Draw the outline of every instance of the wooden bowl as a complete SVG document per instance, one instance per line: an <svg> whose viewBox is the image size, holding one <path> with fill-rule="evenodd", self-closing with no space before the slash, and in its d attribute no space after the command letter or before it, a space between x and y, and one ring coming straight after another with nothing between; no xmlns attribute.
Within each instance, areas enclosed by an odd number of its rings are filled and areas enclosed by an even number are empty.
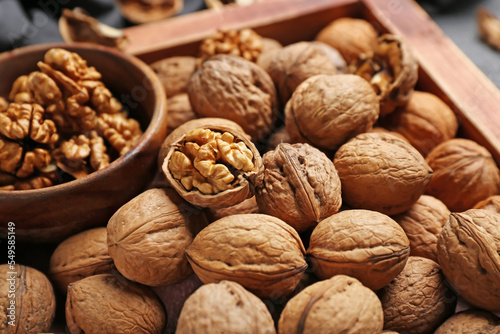
<svg viewBox="0 0 500 334"><path fill-rule="evenodd" d="M36 65L50 48L60 47L78 53L90 66L94 66L102 75L102 81L124 105L130 111L130 115L139 121L144 132L138 143L128 152L114 161L107 167L82 178L50 187L34 190L0 191L0 237L6 237L9 231L15 231L15 239L39 242L56 242L84 229L105 224L118 208L144 190L152 180L156 172L156 162L158 151L166 135L167 123L166 97L162 86L155 74L145 63L138 59L110 48L82 43L73 44L47 44L24 47L0 54L0 95L7 98L15 78L39 69ZM13 224L16 229L9 229Z"/></svg>

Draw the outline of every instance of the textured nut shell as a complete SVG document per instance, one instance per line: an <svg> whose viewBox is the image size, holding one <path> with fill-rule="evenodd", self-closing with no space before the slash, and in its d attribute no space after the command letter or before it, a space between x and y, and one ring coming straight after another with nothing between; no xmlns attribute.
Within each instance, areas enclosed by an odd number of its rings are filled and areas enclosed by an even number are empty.
<svg viewBox="0 0 500 334"><path fill-rule="evenodd" d="M372 55L377 43L378 33L367 20L344 17L346 18L340 18L333 21L319 32L315 40L328 44L339 51L347 62L350 62L354 60L361 54Z"/></svg>
<svg viewBox="0 0 500 334"><path fill-rule="evenodd" d="M488 197L488 198L477 203L473 208L476 209L482 209L491 211L500 214L500 195L495 195Z"/></svg>
<svg viewBox="0 0 500 334"><path fill-rule="evenodd" d="M354 278L342 275L338 275L330 279L316 283L306 288L290 300L286 305L281 315L278 326L278 333L282 334L293 333L299 334L308 333L342 333L346 334L381 333L383 326L383 316L382 305L374 292L364 286Z"/></svg>
<svg viewBox="0 0 500 334"><path fill-rule="evenodd" d="M293 142L306 142L323 149L334 150L351 138L361 133L369 131L378 118L379 114L379 103L377 95L368 82L359 76L348 74L340 74L336 75L318 75L310 78L299 85L286 106L285 113L285 122L286 128Z"/></svg>
<svg viewBox="0 0 500 334"><path fill-rule="evenodd" d="M384 312L384 328L410 334L425 333L430 333L454 312L456 300L446 284L445 279L438 264L430 259L410 256L404 269L389 285L380 292L382 305Z"/></svg>
<svg viewBox="0 0 500 334"><path fill-rule="evenodd" d="M267 73L271 62L276 53L283 48L282 44L275 39L267 38L262 38L262 49L260 54L256 61L256 64L263 68Z"/></svg>
<svg viewBox="0 0 500 334"><path fill-rule="evenodd" d="M389 134L381 133L365 133L357 136L342 146L335 154L334 163L341 179L343 201L348 205L354 208L360 208L374 210L390 215L398 214L410 208L424 192L428 184L431 180L432 170L417 150L403 140Z"/></svg>
<svg viewBox="0 0 500 334"><path fill-rule="evenodd" d="M50 265L49 274L51 278L61 291L66 293L68 284L92 275L112 272L113 264L113 259L109 256L107 241L107 231L105 227L100 227L81 232L68 238L58 245L50 259Z"/></svg>
<svg viewBox="0 0 500 334"><path fill-rule="evenodd" d="M148 288L110 274L100 274L69 284L65 310L67 326L71 334L90 333L113 334L117 333L132 334L144 333L145 334L162 333L165 326L166 316L163 306L156 295Z"/></svg>
<svg viewBox="0 0 500 334"><path fill-rule="evenodd" d="M261 298L281 297L290 294L299 282L303 273L307 267L304 257L305 249L297 232L289 225L277 218L262 214L240 214L222 218L208 226L199 233L186 251L190 263L198 277L205 283L214 283L223 280L229 280L237 282Z"/></svg>
<svg viewBox="0 0 500 334"><path fill-rule="evenodd" d="M444 224L446 223L451 212L448 209L441 201L431 196L426 195L422 195L412 207L403 213L393 217L395 221L399 223L408 237L410 242L410 255L424 257L437 262L437 240Z"/></svg>
<svg viewBox="0 0 500 334"><path fill-rule="evenodd" d="M407 138L406 138L400 133L392 131L390 131L387 129L380 126L375 126L369 131L367 132L385 133L393 135L409 143L410 143Z"/></svg>
<svg viewBox="0 0 500 334"><path fill-rule="evenodd" d="M470 310L462 311L455 314L445 321L442 325L438 327L434 334L481 334L483 333L500 334L500 318L486 311L470 309Z"/></svg>
<svg viewBox="0 0 500 334"><path fill-rule="evenodd" d="M224 217L229 216L236 214L241 214L260 213L258 205L255 196L243 201L233 206L225 208L221 208L215 209L209 208L206 213L209 221L212 222Z"/></svg>
<svg viewBox="0 0 500 334"><path fill-rule="evenodd" d="M230 119L238 124L255 140L263 139L271 131L273 123L278 114L278 102L276 90L272 81L267 72L257 65L240 57L225 55L216 55L203 62L201 66L190 78L187 89L192 107L199 117L220 117Z"/></svg>
<svg viewBox="0 0 500 334"><path fill-rule="evenodd" d="M216 208L230 207L243 201L248 198L252 197L254 193L254 180L263 170L262 159L258 150L241 127L232 121L221 118L201 118L187 122L175 129L172 133L167 136L160 149L158 161L161 170L172 187L186 200L192 204L205 207ZM253 163L255 167L253 171L245 173L246 179L240 181L240 185L236 188L224 191L215 195L206 195L197 190L187 191L172 175L168 169L167 163L170 157L189 131L197 128L206 129L222 132L229 132L239 139L243 141L252 152L254 157Z"/></svg>
<svg viewBox="0 0 500 334"><path fill-rule="evenodd" d="M364 285L376 291L385 286L400 273L404 267L410 252L410 246L409 241L402 228L388 216L375 211L363 210L345 210L321 221L312 233L307 254L311 259L313 271L319 278L324 279L337 275L342 274L354 277L361 281Z"/></svg>
<svg viewBox="0 0 500 334"><path fill-rule="evenodd" d="M184 252L191 243L196 233L208 224L203 213L187 203L172 189L149 189L134 198L120 208L116 212L110 219L107 226L108 235L107 242L110 254L118 271L124 276L130 280L151 286L167 285L179 282L189 276L192 271Z"/></svg>
<svg viewBox="0 0 500 334"><path fill-rule="evenodd" d="M198 333L225 333L244 334L248 333L263 334L265 333L270 334L276 333L273 320L265 304L257 297L243 288L240 284L230 281L222 281L218 283L207 284L201 287L192 294L185 302L180 315L176 332L177 334Z"/></svg>
<svg viewBox="0 0 500 334"><path fill-rule="evenodd" d="M176 57L170 57L155 62L150 65L157 75L164 88L168 98L178 94L187 92L187 85L190 77L196 68L196 58L187 56L180 56Z"/></svg>
<svg viewBox="0 0 500 334"><path fill-rule="evenodd" d="M316 226L319 221L338 212L341 206L341 184L333 162L322 152L307 144L285 144L278 144L276 149L268 152L263 156L264 170L261 181L256 189L256 198L261 212L280 218L300 232Z"/></svg>
<svg viewBox="0 0 500 334"><path fill-rule="evenodd" d="M188 121L197 118L197 117L192 108L189 101L189 97L187 93L182 93L171 97L167 99L167 108L168 112L167 121L167 135L171 133L174 129Z"/></svg>
<svg viewBox="0 0 500 334"><path fill-rule="evenodd" d="M491 155L486 149L470 139L455 138L447 141L435 147L429 154L426 159L429 165L434 172L432 179L426 191L426 193L435 197L444 202L451 211L461 212L472 208L476 203L493 195L498 194L500 186L500 172Z"/></svg>
<svg viewBox="0 0 500 334"><path fill-rule="evenodd" d="M0 332L6 334L29 333L41 333L49 331L55 315L56 302L53 288L50 282L46 276L38 270L22 265L16 264L13 271L8 264L1 264L0 269ZM15 300L15 319L8 317L11 311L7 309L13 304L10 303ZM12 293L11 285L14 282L16 292ZM8 324L12 320L15 326ZM13 281L9 281L9 279L15 276ZM14 294L13 299L8 296Z"/></svg>
<svg viewBox="0 0 500 334"><path fill-rule="evenodd" d="M311 42L299 42L287 46L280 50L275 56L271 62L268 71L277 88L283 106L290 98L297 87L305 80L313 76L321 74L332 75L337 73L336 67L332 60L325 51L323 46L319 43Z"/></svg>
<svg viewBox="0 0 500 334"><path fill-rule="evenodd" d="M500 215L486 210L472 209L462 213L452 213L444 227L438 239L438 259L444 274L452 286L466 301L475 306L495 312L500 312Z"/></svg>
<svg viewBox="0 0 500 334"><path fill-rule="evenodd" d="M399 108L394 112L382 119L382 123L388 130L400 133L425 157L434 147L443 142L455 137L458 127L458 122L456 116L449 106L444 103L441 99L431 93L415 91L411 96L406 106Z"/></svg>

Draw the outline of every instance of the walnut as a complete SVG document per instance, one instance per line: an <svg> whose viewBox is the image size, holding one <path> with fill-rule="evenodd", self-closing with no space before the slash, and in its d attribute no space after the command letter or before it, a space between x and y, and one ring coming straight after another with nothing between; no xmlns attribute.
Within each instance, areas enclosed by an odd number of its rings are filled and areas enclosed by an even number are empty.
<svg viewBox="0 0 500 334"><path fill-rule="evenodd" d="M383 316L382 305L374 292L364 286L354 278L343 275L338 275L330 279L318 282L306 288L290 300L286 305L279 320L278 333L282 334L289 333L381 333L383 326Z"/></svg>
<svg viewBox="0 0 500 334"><path fill-rule="evenodd" d="M441 99L431 93L415 91L411 96L406 106L399 108L394 112L382 119L382 125L388 129L402 134L424 157L437 145L447 140L454 138L457 132L458 126L458 122L456 116L449 106L444 103Z"/></svg>
<svg viewBox="0 0 500 334"><path fill-rule="evenodd" d="M98 135L96 131L91 131L90 136L90 156L89 158L91 167L96 171L108 166L110 162L110 156L106 153L107 149L104 143L103 138Z"/></svg>
<svg viewBox="0 0 500 334"><path fill-rule="evenodd" d="M380 291L380 298L384 312L384 329L394 330L403 333L413 334L422 333L431 333L447 318L454 313L456 302L456 298L453 293L449 288L438 264L432 260L420 257L410 256L404 269L389 285Z"/></svg>
<svg viewBox="0 0 500 334"><path fill-rule="evenodd" d="M279 144L275 150L267 152L263 157L265 171L261 175L262 180L256 188L256 198L261 212L281 219L293 227L300 233L316 226L318 222L338 212L341 206L341 186L339 177L332 161L321 151L307 144Z"/></svg>
<svg viewBox="0 0 500 334"><path fill-rule="evenodd" d="M239 30L232 29L230 30L219 30L214 35L203 40L200 46L200 57L202 61L217 54L226 54L234 56L238 56L255 63L259 57L263 47L263 38L251 29L246 28Z"/></svg>
<svg viewBox="0 0 500 334"><path fill-rule="evenodd" d="M464 212L451 214L438 239L437 254L439 263L448 281L462 298L474 306L495 312L500 311L500 215L491 211L478 209L471 209Z"/></svg>
<svg viewBox="0 0 500 334"><path fill-rule="evenodd" d="M426 195L422 195L413 206L406 211L392 218L399 223L408 237L410 242L411 256L418 256L427 258L437 262L437 240L442 228L447 221L450 214L451 213L443 202L431 196Z"/></svg>
<svg viewBox="0 0 500 334"><path fill-rule="evenodd" d="M20 103L30 103L33 99L32 95L31 94L27 85L28 76L26 75L22 75L15 80L12 86L11 90L9 94L9 100L13 102Z"/></svg>
<svg viewBox="0 0 500 334"><path fill-rule="evenodd" d="M23 139L29 135L32 114L33 112L33 105L25 103L21 104L17 103L11 103L7 109L2 113L0 113L0 133L4 136L11 139L15 140L19 139Z"/></svg>
<svg viewBox="0 0 500 334"><path fill-rule="evenodd" d="M477 203L473 208L474 209L483 209L491 211L500 214L500 195L493 195Z"/></svg>
<svg viewBox="0 0 500 334"><path fill-rule="evenodd" d="M274 39L264 37L262 40L262 48L260 53L256 61L256 64L263 68L268 73L269 66L277 52L283 48L282 44L278 41Z"/></svg>
<svg viewBox="0 0 500 334"><path fill-rule="evenodd" d="M324 44L316 42L299 42L286 46L277 52L268 68L268 73L277 87L280 98L283 105L288 101L297 87L305 80L313 76L321 74L330 75L337 74L337 70L336 65L331 58L325 51Z"/></svg>
<svg viewBox="0 0 500 334"><path fill-rule="evenodd" d="M491 12L482 6L477 9L476 16L477 24L480 38L493 49L500 50L500 19Z"/></svg>
<svg viewBox="0 0 500 334"><path fill-rule="evenodd" d="M187 92L187 87L190 77L194 72L196 68L196 58L187 56L180 56L176 57L171 57L159 60L150 65L157 75L165 90L167 98L173 97L175 95ZM170 114L170 109L168 109L168 110Z"/></svg>
<svg viewBox="0 0 500 334"><path fill-rule="evenodd" d="M379 114L379 104L376 94L367 82L358 76L347 74L339 74L335 75L318 75L308 79L298 86L285 108L285 124L290 137L293 142L307 142L315 146L328 150L335 150L347 141L356 135L370 130L378 118Z"/></svg>
<svg viewBox="0 0 500 334"><path fill-rule="evenodd" d="M491 196L498 194L500 187L500 172L492 156L487 149L472 140L459 138L455 138L444 142L434 148L428 155L426 159L429 165L434 171L432 179L426 191L426 193L442 200L451 211L461 212L471 208L478 202Z"/></svg>
<svg viewBox="0 0 500 334"><path fill-rule="evenodd" d="M62 110L65 107L62 104L62 100L63 96L61 91L54 80L46 74L42 72L35 71L29 74L26 83L26 88L30 96L32 96L30 102L34 102L41 105L45 108L47 112L52 113Z"/></svg>
<svg viewBox="0 0 500 334"><path fill-rule="evenodd" d="M167 119L167 135L169 134L176 128L182 124L197 117L191 106L189 101L189 97L187 93L182 93L173 96L167 99L167 108L168 112Z"/></svg>
<svg viewBox="0 0 500 334"><path fill-rule="evenodd" d="M31 175L35 172L35 169L41 170L47 167L50 163L52 159L49 152L47 150L40 148L36 148L30 151L24 152L24 157L22 163L16 172L16 176L20 178L25 178Z"/></svg>
<svg viewBox="0 0 500 334"><path fill-rule="evenodd" d="M107 242L107 231L105 227L100 227L81 232L72 236L60 243L54 251L50 259L49 275L60 290L65 294L69 284L89 276L106 273L110 273L114 267L112 258L109 256Z"/></svg>
<svg viewBox="0 0 500 334"><path fill-rule="evenodd" d="M261 140L270 133L274 121L278 114L278 103L276 90L270 77L264 70L255 64L242 58L228 55L216 55L206 60L201 66L191 77L187 88L191 105L199 117L220 117L229 119L237 123L255 140Z"/></svg>
<svg viewBox="0 0 500 334"><path fill-rule="evenodd" d="M405 141L409 144L411 144L410 143L407 138L404 137L401 133L392 131L389 130L380 126L375 126L370 130L366 132L378 132L390 134L395 136Z"/></svg>
<svg viewBox="0 0 500 334"><path fill-rule="evenodd" d="M137 120L127 117L126 113L106 114L98 115L96 129L111 145L120 155L123 155L129 151L133 145L135 145L142 135L142 130L140 129L140 125Z"/></svg>
<svg viewBox="0 0 500 334"><path fill-rule="evenodd" d="M372 56L377 44L378 33L372 25L367 20L345 17L333 21L320 31L316 37L316 40L327 44L338 50L342 55L345 60L349 63L357 59L360 54L364 54L369 57Z"/></svg>
<svg viewBox="0 0 500 334"><path fill-rule="evenodd" d="M179 317L178 324L176 331L177 334L190 333L239 333L272 334L276 333L274 326L273 320L265 304L257 297L243 288L240 284L230 281L222 281L218 283L207 284L201 287L197 290L186 300Z"/></svg>
<svg viewBox="0 0 500 334"><path fill-rule="evenodd" d="M22 159L23 152L23 148L19 143L11 141L0 136L0 171L14 174L16 170Z"/></svg>
<svg viewBox="0 0 500 334"><path fill-rule="evenodd" d="M178 283L193 273L184 252L191 243L196 233L208 224L203 213L188 204L173 189L149 189L122 206L110 219L107 226L108 233L107 242L110 254L118 271L128 279L150 286L157 286Z"/></svg>
<svg viewBox="0 0 500 334"><path fill-rule="evenodd" d="M55 70L60 71L72 79L77 81L82 80L101 80L101 74L92 66L88 66L86 61L81 56L74 52L72 52L59 48L52 48L45 53L44 62Z"/></svg>
<svg viewBox="0 0 500 334"><path fill-rule="evenodd" d="M122 105L103 84L99 84L92 92L91 98L91 103L93 107L94 107L98 114L106 113L111 114L115 114L121 112L123 109Z"/></svg>
<svg viewBox="0 0 500 334"><path fill-rule="evenodd" d="M15 264L2 264L0 267L0 310L0 332L5 333L43 333L48 331L51 327L55 314L56 301L52 285L46 276L38 270L23 265Z"/></svg>
<svg viewBox="0 0 500 334"><path fill-rule="evenodd" d="M378 211L390 215L401 213L410 208L424 192L432 177L432 170L417 150L403 140L389 134L379 133L365 133L357 136L342 146L335 154L334 164L341 179L343 202L354 208L360 208Z"/></svg>
<svg viewBox="0 0 500 334"><path fill-rule="evenodd" d="M411 251L409 241L402 228L391 218L378 212L366 210L345 210L321 221L312 233L307 253L311 260L313 272L321 279L326 279L339 274L348 275L356 278L369 288L377 290L385 286L401 272Z"/></svg>
<svg viewBox="0 0 500 334"><path fill-rule="evenodd" d="M90 276L70 284L69 283L65 310L67 327L71 334L82 333L100 333L104 334L127 333L162 334L165 326L166 316L163 306L156 295L147 287L128 281L121 277L116 277L111 274L100 274L98 275Z"/></svg>
<svg viewBox="0 0 500 334"><path fill-rule="evenodd" d="M42 175L37 175L39 176L32 176L28 178L18 179L14 184L14 189L11 190L24 190L39 189L47 187L54 185L54 181L50 178Z"/></svg>
<svg viewBox="0 0 500 334"><path fill-rule="evenodd" d="M76 178L80 178L89 174L90 170L87 161L91 153L90 138L82 134L78 136L74 136L68 140L62 142L60 146L53 151L54 158L57 162L57 166L62 170Z"/></svg>
<svg viewBox="0 0 500 334"><path fill-rule="evenodd" d="M214 208L226 207L234 205L253 195L253 183L256 177L262 170L262 160L258 151L255 146L237 124L229 120L214 118L201 118L184 123L170 134L165 140L161 147L158 160L164 174L171 185L184 199L195 205Z"/></svg>
<svg viewBox="0 0 500 334"><path fill-rule="evenodd" d="M351 72L360 76L367 80L373 87L380 99L380 113L382 117L394 111L396 107L400 107L407 104L413 92L418 79L418 65L417 61L409 47L400 37L389 34L385 34L378 38L377 45L372 57L367 56L362 54L357 61L351 63Z"/></svg>
<svg viewBox="0 0 500 334"><path fill-rule="evenodd" d="M222 218L204 228L195 238L193 242L186 250L187 257L195 273L205 284L218 282L222 280L229 280L237 282L261 298L280 298L290 294L298 284L307 266L304 257L305 249L297 232L290 226L278 218L262 214L238 214Z"/></svg>
<svg viewBox="0 0 500 334"><path fill-rule="evenodd" d="M500 332L500 318L486 311L470 309L468 310L459 312L453 315L437 328L434 334L450 334L454 333L469 334L494 333Z"/></svg>
<svg viewBox="0 0 500 334"><path fill-rule="evenodd" d="M242 214L261 213L258 206L255 196L243 201L235 205L225 208L208 208L206 212L208 220L212 222L224 217L229 216L236 214Z"/></svg>
<svg viewBox="0 0 500 334"><path fill-rule="evenodd" d="M0 113L2 113L6 110L7 110L9 103L6 99L0 96Z"/></svg>

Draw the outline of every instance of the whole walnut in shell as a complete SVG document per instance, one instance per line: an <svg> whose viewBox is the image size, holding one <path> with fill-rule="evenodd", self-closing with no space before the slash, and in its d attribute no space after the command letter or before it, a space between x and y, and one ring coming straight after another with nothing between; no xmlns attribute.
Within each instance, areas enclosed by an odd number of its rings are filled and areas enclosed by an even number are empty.
<svg viewBox="0 0 500 334"><path fill-rule="evenodd" d="M57 285L60 290L66 293L68 284L89 276L97 274L108 273L114 268L113 261L108 252L107 237L107 229L104 227L99 227L81 232L72 236L60 243L54 251L50 259L50 265L49 274L51 278Z"/></svg>
<svg viewBox="0 0 500 334"><path fill-rule="evenodd" d="M165 326L166 316L163 305L153 291L149 288L127 280L122 277L117 277L111 274L101 274L85 278L69 285L65 309L66 321L70 334L89 333L114 334L118 333L129 334L136 334L140 333L149 334L162 334Z"/></svg>
<svg viewBox="0 0 500 334"><path fill-rule="evenodd" d="M354 277L361 281L364 285L376 291L385 286L400 273L404 266L410 253L410 246L409 241L402 228L390 217L378 212L366 210L358 210L352 209L339 212L321 221L311 234L307 255L310 257L312 270L320 279L326 279L341 274Z"/></svg>
<svg viewBox="0 0 500 334"><path fill-rule="evenodd" d="M270 64L273 58L277 52L283 48L282 44L278 41L274 39L268 38L262 38L262 49L260 54L256 61L256 64L263 68L267 73Z"/></svg>
<svg viewBox="0 0 500 334"><path fill-rule="evenodd" d="M252 197L247 199L235 205L225 208L207 208L206 213L209 222L213 222L219 219L224 217L229 216L236 214L241 214L260 213L260 212L255 195Z"/></svg>
<svg viewBox="0 0 500 334"><path fill-rule="evenodd" d="M360 208L378 211L390 215L401 213L410 208L424 192L432 177L432 170L418 151L405 141L390 134L380 133L365 133L357 136L346 143L335 153L334 164L341 179L343 202L354 208Z"/></svg>
<svg viewBox="0 0 500 334"><path fill-rule="evenodd" d="M261 175L262 179L256 189L256 198L261 212L280 218L301 233L317 225L319 221L338 212L341 206L341 184L333 162L322 152L307 144L288 144L284 143L277 146L275 150L267 152L263 157L264 171Z"/></svg>
<svg viewBox="0 0 500 334"><path fill-rule="evenodd" d="M35 334L46 332L50 330L55 314L56 301L53 288L49 280L42 272L27 266L16 264L1 264L0 269L0 332L8 334L21 333L31 333Z"/></svg>
<svg viewBox="0 0 500 334"><path fill-rule="evenodd" d="M181 93L168 98L167 101L167 108L168 112L167 117L167 135L171 133L175 129L179 126L190 120L197 118L196 113L193 111L189 101L189 97L187 93Z"/></svg>
<svg viewBox="0 0 500 334"><path fill-rule="evenodd" d="M293 142L306 142L317 147L328 150L335 150L354 136L369 131L377 120L379 115L379 105L377 96L369 84L358 76L347 74L340 74L336 75L318 75L310 78L299 85L286 106L285 113L285 126Z"/></svg>
<svg viewBox="0 0 500 334"><path fill-rule="evenodd" d="M451 211L461 212L472 208L476 203L493 195L497 195L500 188L500 172L492 156L486 148L469 139L456 138L444 142L433 149L426 158L427 162L434 172L432 179L426 191L426 193L435 197L444 202Z"/></svg>
<svg viewBox="0 0 500 334"><path fill-rule="evenodd" d="M273 320L265 304L257 297L243 288L240 284L230 281L220 281L222 282L208 284L204 285L194 292L185 302L178 320L176 334L199 333L226 333L243 334L247 333L264 334L272 334L276 333Z"/></svg>
<svg viewBox="0 0 500 334"><path fill-rule="evenodd" d="M290 226L278 218L263 214L238 214L219 219L206 227L196 236L193 242L186 250L186 254L193 269L203 283L214 283L224 280L229 280L237 282L261 298L280 298L288 295L295 289L307 267L304 257L305 249L297 232Z"/></svg>
<svg viewBox="0 0 500 334"><path fill-rule="evenodd" d="M167 285L179 282L193 273L184 252L191 243L198 231L208 224L204 214L184 201L173 189L157 189L147 190L134 198L117 210L110 219L107 226L108 235L107 240L110 254L118 271L124 276L130 280L151 286Z"/></svg>
<svg viewBox="0 0 500 334"><path fill-rule="evenodd" d="M470 309L468 310L456 313L449 318L442 324L437 329L433 334L453 334L457 333L462 334L483 334L489 333L496 334L500 333L500 318L489 312L481 310Z"/></svg>
<svg viewBox="0 0 500 334"><path fill-rule="evenodd" d="M491 211L500 214L500 195L493 195L477 203L473 208L474 209L483 209Z"/></svg>
<svg viewBox="0 0 500 334"><path fill-rule="evenodd" d="M449 282L461 297L469 303L477 307L496 312L500 312L500 215L491 211L478 209L471 209L464 212L451 214L438 239L437 255L444 274Z"/></svg>
<svg viewBox="0 0 500 334"><path fill-rule="evenodd" d="M347 334L364 333L381 333L383 326L383 315L382 306L376 294L354 278L343 275L337 275L330 279L318 282L306 288L290 300L286 305L279 320L278 333L282 334L293 333L343 333Z"/></svg>
<svg viewBox="0 0 500 334"><path fill-rule="evenodd" d="M408 237L410 242L411 256L418 256L427 258L437 262L437 240L442 229L451 213L443 202L431 196L426 195L422 195L413 206L406 211L392 218L399 223Z"/></svg>
<svg viewBox="0 0 500 334"><path fill-rule="evenodd" d="M240 57L226 55L222 54L211 57L203 62L190 78L187 88L191 105L199 117L220 117L229 119L237 123L255 140L260 140L266 137L272 129L274 121L278 115L278 102L276 90L270 77L261 67Z"/></svg>
<svg viewBox="0 0 500 334"><path fill-rule="evenodd" d="M384 328L410 334L426 333L430 333L454 312L456 303L456 298L447 286L445 279L438 264L432 260L420 257L410 256L404 269L389 285L380 291L380 298L384 312Z"/></svg>

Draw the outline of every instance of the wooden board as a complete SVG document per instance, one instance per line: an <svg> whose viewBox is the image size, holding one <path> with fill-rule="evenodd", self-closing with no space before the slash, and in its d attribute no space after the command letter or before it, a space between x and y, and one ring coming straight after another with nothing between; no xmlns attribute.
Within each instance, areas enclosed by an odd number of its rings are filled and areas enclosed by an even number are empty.
<svg viewBox="0 0 500 334"><path fill-rule="evenodd" d="M336 18L344 16L359 17L367 19L382 32L393 33L403 37L411 46L418 60L420 67L418 88L436 94L449 104L459 117L461 124L461 135L470 138L487 147L492 153L496 161L500 164L500 92L492 82L469 60L415 1L410 0L269 0L248 6L228 6L220 10L207 10L158 22L132 27L125 30L131 42L126 51L135 55L149 63L162 58L178 55L196 55L200 41L209 36L219 29L250 27L263 36L277 39L284 44L313 39L320 29Z"/></svg>

